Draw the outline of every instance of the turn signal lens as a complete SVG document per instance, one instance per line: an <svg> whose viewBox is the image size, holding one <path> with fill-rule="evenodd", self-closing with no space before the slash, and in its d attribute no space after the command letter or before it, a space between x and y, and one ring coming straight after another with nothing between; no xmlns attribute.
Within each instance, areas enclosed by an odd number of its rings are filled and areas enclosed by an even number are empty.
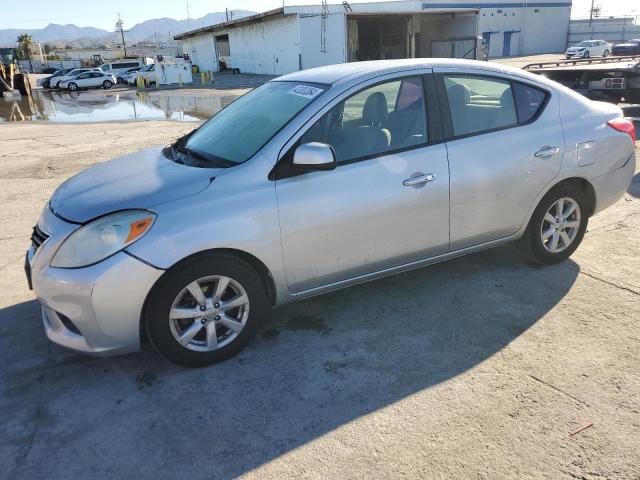
<svg viewBox="0 0 640 480"><path fill-rule="evenodd" d="M627 133L630 137L634 146L635 146L636 137L635 132L635 127L633 123L629 120L625 118L617 118L612 120L607 121L607 125L619 132L623 133Z"/></svg>
<svg viewBox="0 0 640 480"><path fill-rule="evenodd" d="M133 241L143 234L149 227L153 221L153 217L148 217L141 220L137 221L131 223L129 233L125 242L125 243L129 243Z"/></svg>

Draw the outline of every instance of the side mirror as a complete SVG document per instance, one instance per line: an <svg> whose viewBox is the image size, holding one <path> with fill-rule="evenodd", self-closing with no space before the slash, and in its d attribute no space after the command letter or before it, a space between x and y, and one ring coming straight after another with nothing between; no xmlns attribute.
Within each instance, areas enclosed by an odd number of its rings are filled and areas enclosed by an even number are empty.
<svg viewBox="0 0 640 480"><path fill-rule="evenodd" d="M292 166L299 171L324 171L336 169L336 158L334 148L327 144L315 142L299 145L294 152Z"/></svg>

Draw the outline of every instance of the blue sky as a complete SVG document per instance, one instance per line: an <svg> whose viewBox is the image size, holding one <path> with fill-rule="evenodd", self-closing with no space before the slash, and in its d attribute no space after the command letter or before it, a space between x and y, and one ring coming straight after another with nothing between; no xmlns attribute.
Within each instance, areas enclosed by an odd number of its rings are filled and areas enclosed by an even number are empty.
<svg viewBox="0 0 640 480"><path fill-rule="evenodd" d="M119 11L122 15L126 28L148 19L162 17L181 19L187 18L187 0L109 0L105 2L86 0L22 0L19 4L19 8L2 8L2 14L0 18L0 28L41 28L50 23L73 23L80 26L92 26L112 31ZM195 18L217 11L224 11L224 8L263 11L282 6L282 0L188 0L189 16ZM601 5L604 15L631 14L640 15L640 2L636 0L596 0L596 5ZM591 0L573 0L573 17L587 17ZM285 0L287 5L297 4L320 3L319 0ZM342 3L335 0L329 3ZM636 10L629 8L632 4ZM352 0L352 4L358 1Z"/></svg>

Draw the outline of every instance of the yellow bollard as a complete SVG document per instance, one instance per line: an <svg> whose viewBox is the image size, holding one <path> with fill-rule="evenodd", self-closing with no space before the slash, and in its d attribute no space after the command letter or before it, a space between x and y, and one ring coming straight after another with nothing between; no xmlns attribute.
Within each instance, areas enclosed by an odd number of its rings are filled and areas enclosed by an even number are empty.
<svg viewBox="0 0 640 480"><path fill-rule="evenodd" d="M206 72L202 71L201 74L201 84L204 85L206 81Z"/></svg>

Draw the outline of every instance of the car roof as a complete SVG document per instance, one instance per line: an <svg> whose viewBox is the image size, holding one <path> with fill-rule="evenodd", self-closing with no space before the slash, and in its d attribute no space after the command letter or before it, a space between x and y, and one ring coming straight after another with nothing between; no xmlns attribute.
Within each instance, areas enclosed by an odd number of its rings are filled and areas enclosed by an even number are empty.
<svg viewBox="0 0 640 480"><path fill-rule="evenodd" d="M478 70L482 70L488 73L499 73L518 76L541 83L540 77L518 69L501 64L483 61L445 58L420 58L418 59L381 60L372 61L354 62L318 67L291 73L274 79L271 81L293 81L324 84L332 84L348 82L355 82L390 73L429 68L446 68Z"/></svg>

